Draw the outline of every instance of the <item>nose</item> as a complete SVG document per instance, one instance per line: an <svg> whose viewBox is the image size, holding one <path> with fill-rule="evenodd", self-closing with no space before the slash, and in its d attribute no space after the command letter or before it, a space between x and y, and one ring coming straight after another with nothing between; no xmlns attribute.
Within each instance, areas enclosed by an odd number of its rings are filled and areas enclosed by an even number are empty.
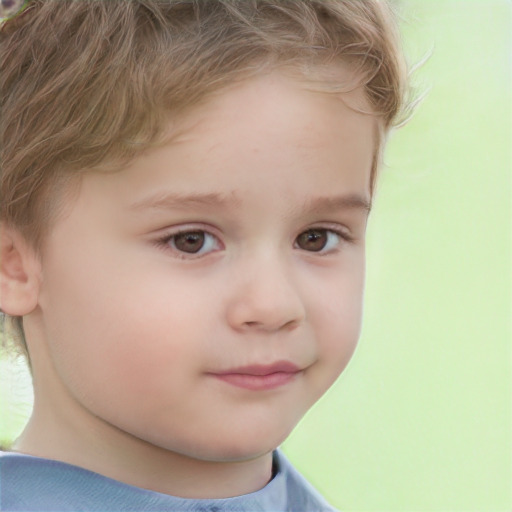
<svg viewBox="0 0 512 512"><path fill-rule="evenodd" d="M285 330L292 330L301 324L305 318L306 312L298 284L293 277L289 264L288 266L269 255L267 257L255 259L248 265L246 265L232 276L231 292L227 307L227 317L229 325L234 329L240 332L253 332L257 331L270 333Z"/></svg>

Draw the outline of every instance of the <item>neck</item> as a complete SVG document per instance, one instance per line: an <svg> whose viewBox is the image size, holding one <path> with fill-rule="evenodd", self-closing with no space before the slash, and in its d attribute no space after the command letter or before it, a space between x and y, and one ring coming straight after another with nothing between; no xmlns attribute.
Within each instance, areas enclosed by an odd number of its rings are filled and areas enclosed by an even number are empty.
<svg viewBox="0 0 512 512"><path fill-rule="evenodd" d="M40 414L36 405L33 414L26 428L14 446L14 451L73 464L127 484L161 493L183 498L210 499L233 497L251 493L263 488L271 478L272 466L272 453L263 454L250 460L221 462L200 460L155 446L121 431L109 425L64 425L58 421L58 417L47 414Z"/></svg>

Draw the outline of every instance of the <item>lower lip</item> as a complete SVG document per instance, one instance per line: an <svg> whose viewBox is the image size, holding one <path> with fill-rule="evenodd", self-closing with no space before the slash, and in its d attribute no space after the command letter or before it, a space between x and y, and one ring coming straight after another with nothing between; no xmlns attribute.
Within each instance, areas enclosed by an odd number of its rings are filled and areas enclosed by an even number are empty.
<svg viewBox="0 0 512 512"><path fill-rule="evenodd" d="M237 387L258 391L275 389L283 386L293 381L300 372L277 372L266 375L235 374L215 374L214 376L218 379Z"/></svg>

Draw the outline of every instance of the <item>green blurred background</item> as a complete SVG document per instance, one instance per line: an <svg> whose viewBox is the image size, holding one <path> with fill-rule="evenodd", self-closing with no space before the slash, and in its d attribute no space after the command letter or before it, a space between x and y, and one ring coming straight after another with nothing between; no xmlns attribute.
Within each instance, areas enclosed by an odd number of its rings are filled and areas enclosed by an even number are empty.
<svg viewBox="0 0 512 512"><path fill-rule="evenodd" d="M419 91L430 90L413 119L391 137L369 227L366 311L361 343L347 370L330 392L312 409L283 447L295 464L333 504L344 511L376 511L497 512L512 511L512 413L511 246L512 94L511 68L512 2L505 0L404 0L396 2L401 12L403 39L411 64L431 54L425 65L415 73L414 82ZM10 442L20 431L30 411L31 394L26 370L0 357L0 442Z"/></svg>

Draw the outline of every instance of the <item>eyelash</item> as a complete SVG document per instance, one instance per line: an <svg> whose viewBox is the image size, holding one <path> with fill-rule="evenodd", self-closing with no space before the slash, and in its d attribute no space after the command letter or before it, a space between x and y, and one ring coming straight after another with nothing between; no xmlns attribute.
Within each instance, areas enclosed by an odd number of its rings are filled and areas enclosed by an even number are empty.
<svg viewBox="0 0 512 512"><path fill-rule="evenodd" d="M319 251L308 251L304 249L304 251L314 254L324 256L334 253L338 252L340 249L340 245L347 243L353 243L355 239L346 232L336 229L325 227L319 226L321 227L313 227L301 232L296 238L294 242L294 247L297 247L299 237L307 233L322 232L327 234L327 236L332 235L336 236L338 239L334 248L325 250L323 246ZM330 242L327 240L326 245ZM300 247L297 248L300 250Z"/></svg>
<svg viewBox="0 0 512 512"><path fill-rule="evenodd" d="M202 233L205 237L210 237L216 240L218 245L224 246L218 237L205 229L199 228L186 228L163 236L155 241L156 245L164 250L172 252L174 256L180 259L189 260L198 259L218 250L210 251L204 254L198 254L203 249L204 244L197 253L182 251L177 248L170 245L173 240L176 244L176 238L180 235L193 234ZM335 247L326 251L322 249L318 251L308 251L304 249L304 252L310 253L314 255L325 256L340 251L340 245L355 242L355 238L350 235L346 232L342 230L319 226L310 228L303 231L294 239L294 248L301 250L297 245L297 241L301 235L314 232L324 232L330 235L334 235L339 238Z"/></svg>
<svg viewBox="0 0 512 512"><path fill-rule="evenodd" d="M176 258L187 260L198 259L206 255L211 254L211 251L205 254L189 253L185 251L181 251L177 248L171 246L171 242L174 241L174 245L177 237L181 235L200 233L204 234L205 238L209 237L216 240L218 245L222 245L218 237L207 230L200 228L188 228L179 230L179 231L168 234L156 240L156 245L166 251L171 251ZM204 245L203 245L200 250L201 251Z"/></svg>

